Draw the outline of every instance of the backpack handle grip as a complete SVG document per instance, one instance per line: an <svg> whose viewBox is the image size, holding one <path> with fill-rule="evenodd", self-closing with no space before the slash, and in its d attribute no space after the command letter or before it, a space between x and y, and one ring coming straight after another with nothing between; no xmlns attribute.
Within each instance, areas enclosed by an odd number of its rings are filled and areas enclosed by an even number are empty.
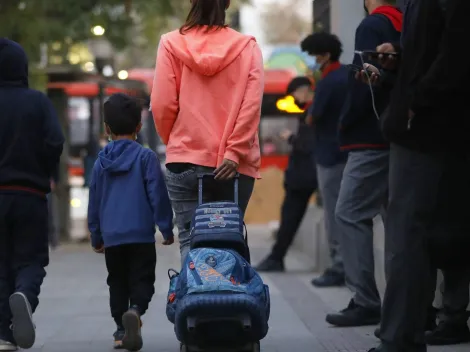
<svg viewBox="0 0 470 352"><path fill-rule="evenodd" d="M198 203L200 206L203 202L203 180L205 177L214 178L216 174L210 173L202 173L197 175L198 179ZM234 203L238 204L239 184L239 178L240 176L238 172L234 177Z"/></svg>

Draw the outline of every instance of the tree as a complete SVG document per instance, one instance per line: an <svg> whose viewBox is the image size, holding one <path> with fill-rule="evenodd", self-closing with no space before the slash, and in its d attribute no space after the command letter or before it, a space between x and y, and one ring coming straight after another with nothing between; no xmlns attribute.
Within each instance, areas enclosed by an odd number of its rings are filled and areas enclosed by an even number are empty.
<svg viewBox="0 0 470 352"><path fill-rule="evenodd" d="M262 21L267 42L271 44L297 44L301 38L310 32L311 26L310 22L305 18L302 15L299 10L301 4L301 0L293 0L288 2L280 2L272 3L262 15Z"/></svg>
<svg viewBox="0 0 470 352"><path fill-rule="evenodd" d="M129 30L134 24L130 11L143 12L155 18L163 18L173 13L172 0L166 0L52 0L0 0L0 33L5 36L20 43L25 49L33 61L38 60L40 44L57 42L69 45L89 39L92 35L91 28L96 25L100 25L106 29L106 37L118 50L123 48L130 42Z"/></svg>

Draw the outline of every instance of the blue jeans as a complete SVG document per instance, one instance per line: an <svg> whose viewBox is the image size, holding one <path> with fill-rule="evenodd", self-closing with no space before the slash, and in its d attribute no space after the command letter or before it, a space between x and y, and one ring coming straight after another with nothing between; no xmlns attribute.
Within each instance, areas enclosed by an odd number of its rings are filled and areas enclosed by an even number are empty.
<svg viewBox="0 0 470 352"><path fill-rule="evenodd" d="M197 175L203 173L212 173L214 168L199 166L188 166L188 168L180 173L176 173L166 170L166 179L169 195L175 215L176 224L179 233L180 251L182 264L190 249L190 225L194 212L198 205L198 180ZM227 182L221 182L205 179L204 183L203 202L209 202L227 200L233 201L233 181ZM244 175L240 175L239 184L239 206L243 213L245 212L253 190L255 179Z"/></svg>

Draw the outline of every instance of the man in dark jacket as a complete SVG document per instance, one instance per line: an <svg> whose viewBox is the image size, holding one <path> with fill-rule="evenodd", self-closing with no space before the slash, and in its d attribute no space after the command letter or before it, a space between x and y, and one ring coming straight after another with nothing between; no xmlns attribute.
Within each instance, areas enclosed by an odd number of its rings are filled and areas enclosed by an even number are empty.
<svg viewBox="0 0 470 352"><path fill-rule="evenodd" d="M56 115L50 102L44 94L28 88L28 69L27 58L23 50L17 43L4 39L0 39L0 220L0 350L15 350L16 346L29 349L35 342L35 327L32 321L32 315L38 305L38 297L41 285L46 274L45 269L49 262L48 233L48 214L46 196L50 191L50 180L58 165L64 142L64 138Z"/></svg>
<svg viewBox="0 0 470 352"><path fill-rule="evenodd" d="M383 88L375 88L372 95L370 87L355 79L352 71L350 75L348 93L340 123L340 137L341 149L349 152L336 209L336 220L340 235L340 246L349 249L343 252L347 285L353 293L349 305L338 313L327 315L326 320L332 325L345 326L377 325L380 320L381 301L375 280L373 232L373 219L380 214L384 215L387 199L389 163L389 146L383 137L379 124L379 116L388 104L390 90ZM402 24L402 12L391 4L391 0L366 0L365 4L369 14L360 24L356 30L355 51L373 50L384 41L399 41ZM356 54L353 64L362 65L362 58Z"/></svg>
<svg viewBox="0 0 470 352"><path fill-rule="evenodd" d="M432 229L443 226L450 231L460 231L460 246L468 242L467 218L464 205L458 200L468 199L469 189L468 178L461 175L469 170L467 138L470 132L470 123L467 98L469 94L470 66L462 65L455 69L455 50L470 37L470 22L467 17L470 12L470 2L466 0L410 0L405 16L401 45L386 44L378 48L388 58L387 52L399 52L398 69L389 107L383 118L382 130L391 143L389 185L389 201L386 222L386 263L387 285L383 305L380 337L383 343L372 351L401 352L426 351L425 328L429 299L422 299L429 296L433 283L432 257L429 245L433 243ZM455 267L465 268L468 264L464 256L459 252L460 261ZM459 276L465 287L468 283L464 276ZM385 61L388 69L393 70L393 65ZM460 322L462 332L468 329ZM446 210L448 205L453 211Z"/></svg>
<svg viewBox="0 0 470 352"><path fill-rule="evenodd" d="M294 134L288 130L281 133L281 138L287 140L292 147L288 167L286 171L284 180L285 196L281 210L281 221L280 226L275 243L269 255L258 265L257 270L270 272L277 271L284 271L284 258L296 234L307 209L310 198L317 189L317 180L315 163L314 158L314 136L313 127L305 123L306 111L299 119L298 133ZM313 98L312 82L306 77L297 77L288 85L287 94L297 97L296 102L299 107L305 109L310 105Z"/></svg>
<svg viewBox="0 0 470 352"><path fill-rule="evenodd" d="M340 150L338 138L338 127L343 105L347 94L348 74L348 69L339 62L342 51L342 45L337 36L327 33L315 33L306 37L301 44L302 50L315 57L321 77L315 88L315 97L313 103L310 107L308 119L312 121L315 133L315 156L319 188L324 210L325 227L330 247L330 256L333 264L319 277L312 280L312 284L317 287L341 286L345 284L344 269L340 244L339 231L335 217L335 211L344 168L347 158L347 153Z"/></svg>

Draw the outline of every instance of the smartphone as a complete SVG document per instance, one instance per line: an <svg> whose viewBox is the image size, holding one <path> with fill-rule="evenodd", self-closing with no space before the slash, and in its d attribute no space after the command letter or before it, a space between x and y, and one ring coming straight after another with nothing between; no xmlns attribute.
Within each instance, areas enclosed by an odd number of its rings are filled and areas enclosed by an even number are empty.
<svg viewBox="0 0 470 352"><path fill-rule="evenodd" d="M347 64L348 69L356 73L359 72L360 72L364 69L361 66L353 64L349 64L348 66Z"/></svg>
<svg viewBox="0 0 470 352"><path fill-rule="evenodd" d="M387 56L392 56L396 58L397 58L401 55L400 54L396 52L380 53L382 52L372 51L363 51L362 54L364 56L369 57L373 59L378 59L380 55Z"/></svg>
<svg viewBox="0 0 470 352"><path fill-rule="evenodd" d="M362 67L358 65L352 64L347 65L347 67L355 73L361 73L359 72L364 71L366 70ZM371 70L367 69L367 71L369 75L373 74L373 72Z"/></svg>

